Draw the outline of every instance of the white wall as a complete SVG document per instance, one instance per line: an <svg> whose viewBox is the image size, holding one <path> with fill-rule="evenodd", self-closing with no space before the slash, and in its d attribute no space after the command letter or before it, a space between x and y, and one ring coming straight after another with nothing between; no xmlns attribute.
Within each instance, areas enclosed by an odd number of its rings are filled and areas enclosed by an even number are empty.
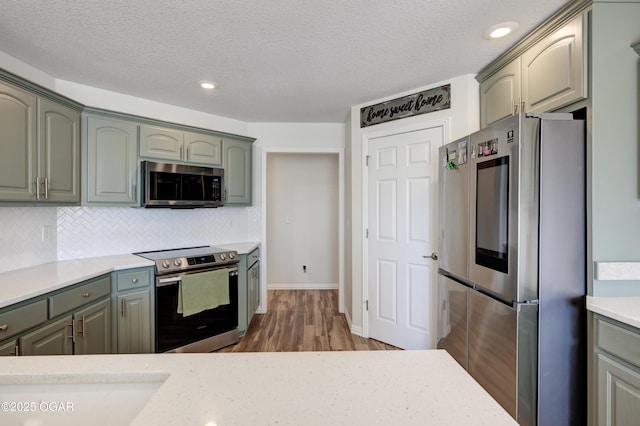
<svg viewBox="0 0 640 426"><path fill-rule="evenodd" d="M362 148L363 139L367 134L374 133L427 123L434 121L447 121L451 124L448 132L450 141L478 130L479 126L479 93L478 84L473 75L465 75L450 80L419 88L392 96L352 107L350 118L350 163L347 167L350 171L351 208L347 228L350 228L351 262L351 274L346 279L345 288L351 288L352 304L352 309L350 313L352 333L362 334L363 318L363 295L362 291L363 283L363 223L362 186L364 155ZM447 84L451 84L451 108L421 115L393 121L364 128L360 128L360 108Z"/></svg>
<svg viewBox="0 0 640 426"><path fill-rule="evenodd" d="M267 281L269 289L337 289L339 284L339 213L339 169L338 154L271 153L267 157L267 239L266 244L269 254L267 266Z"/></svg>

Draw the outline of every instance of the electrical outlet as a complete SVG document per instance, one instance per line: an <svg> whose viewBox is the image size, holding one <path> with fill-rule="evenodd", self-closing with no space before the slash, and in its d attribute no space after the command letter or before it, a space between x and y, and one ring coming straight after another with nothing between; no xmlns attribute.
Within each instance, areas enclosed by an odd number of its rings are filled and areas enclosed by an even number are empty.
<svg viewBox="0 0 640 426"><path fill-rule="evenodd" d="M41 231L41 236L42 242L50 242L51 240L51 226L49 225L43 225Z"/></svg>

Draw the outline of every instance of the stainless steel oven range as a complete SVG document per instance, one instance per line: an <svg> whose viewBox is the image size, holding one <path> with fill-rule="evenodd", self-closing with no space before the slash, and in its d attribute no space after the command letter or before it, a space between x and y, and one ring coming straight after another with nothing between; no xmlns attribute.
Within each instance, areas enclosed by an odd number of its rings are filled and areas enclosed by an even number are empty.
<svg viewBox="0 0 640 426"><path fill-rule="evenodd" d="M238 342L238 268L239 258L237 252L208 246L195 247L134 253L155 262L155 352L210 352Z"/></svg>

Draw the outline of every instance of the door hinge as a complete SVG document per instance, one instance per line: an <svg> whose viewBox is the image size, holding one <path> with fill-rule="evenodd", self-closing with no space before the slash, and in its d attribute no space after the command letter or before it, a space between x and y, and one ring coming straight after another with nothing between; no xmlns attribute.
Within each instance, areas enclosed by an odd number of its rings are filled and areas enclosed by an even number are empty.
<svg viewBox="0 0 640 426"><path fill-rule="evenodd" d="M368 155L367 154L365 158L366 164L367 167L369 164L369 160L370 156Z"/></svg>
<svg viewBox="0 0 640 426"><path fill-rule="evenodd" d="M367 299L365 302L365 310L368 311L369 309L369 304Z"/></svg>

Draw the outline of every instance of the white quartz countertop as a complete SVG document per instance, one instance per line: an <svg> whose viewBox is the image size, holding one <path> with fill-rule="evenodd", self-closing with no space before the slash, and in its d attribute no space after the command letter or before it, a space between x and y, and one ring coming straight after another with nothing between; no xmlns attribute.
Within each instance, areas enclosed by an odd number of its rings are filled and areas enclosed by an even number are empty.
<svg viewBox="0 0 640 426"><path fill-rule="evenodd" d="M258 242L243 242L239 243L217 244L213 246L229 250L236 250L240 254L248 254L261 244Z"/></svg>
<svg viewBox="0 0 640 426"><path fill-rule="evenodd" d="M118 270L149 266L154 266L153 262L138 256L130 254L117 255L73 260L54 262L12 271L0 273L0 308L32 298L107 273Z"/></svg>
<svg viewBox="0 0 640 426"><path fill-rule="evenodd" d="M0 390L11 393L9 385L31 380L35 377L55 377L61 382L72 376L87 377L114 374L121 380L137 381L145 374L166 377L166 381L153 394L134 420L132 425L363 425L517 425L514 421L487 392L443 350L424 351L385 351L253 353L169 354L13 357L4 358L0 367ZM54 414L57 424L73 425L89 403L83 398L84 403L76 402L71 410ZM2 424L15 424L18 420L19 413L1 412ZM92 424L111 424L108 418L96 418ZM96 407L107 408L108 400L96 400ZM63 394L59 394L54 402L68 404ZM35 419L43 407L41 401L36 401ZM22 395L26 403L30 397Z"/></svg>
<svg viewBox="0 0 640 426"><path fill-rule="evenodd" d="M599 297L587 296L587 309L591 311L621 322L640 329L640 297Z"/></svg>

